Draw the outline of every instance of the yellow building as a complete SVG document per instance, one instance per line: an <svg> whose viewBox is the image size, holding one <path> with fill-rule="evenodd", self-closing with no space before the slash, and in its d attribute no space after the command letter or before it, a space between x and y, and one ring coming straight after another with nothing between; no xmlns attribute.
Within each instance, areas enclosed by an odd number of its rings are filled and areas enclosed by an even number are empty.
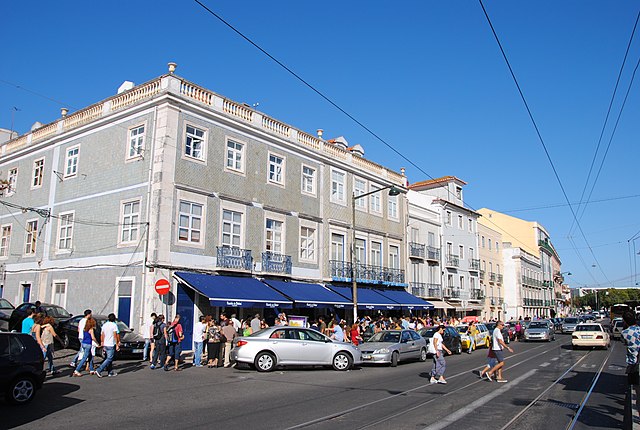
<svg viewBox="0 0 640 430"><path fill-rule="evenodd" d="M482 314L482 318L487 320L498 319L502 319L504 315L503 305L504 301L503 278L502 236L500 232L483 224L481 217L478 222L478 241L480 264L480 286L484 293L484 308Z"/></svg>

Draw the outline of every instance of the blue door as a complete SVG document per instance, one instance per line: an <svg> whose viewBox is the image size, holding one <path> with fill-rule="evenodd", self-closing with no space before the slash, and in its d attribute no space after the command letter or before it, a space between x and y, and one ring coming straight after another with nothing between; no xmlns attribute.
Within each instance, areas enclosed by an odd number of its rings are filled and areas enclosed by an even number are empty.
<svg viewBox="0 0 640 430"><path fill-rule="evenodd" d="M120 296L118 299L118 311L117 315L118 319L124 323L128 326L130 326L131 302L131 296Z"/></svg>
<svg viewBox="0 0 640 430"><path fill-rule="evenodd" d="M30 301L30 293L31 285L29 284L23 284L23 302L25 303Z"/></svg>
<svg viewBox="0 0 640 430"><path fill-rule="evenodd" d="M180 323L182 326L184 333L184 339L182 343L182 350L192 350L193 346L193 327L194 323L193 319L195 302L195 291L187 287L183 284L178 284L177 293L177 313L181 316Z"/></svg>

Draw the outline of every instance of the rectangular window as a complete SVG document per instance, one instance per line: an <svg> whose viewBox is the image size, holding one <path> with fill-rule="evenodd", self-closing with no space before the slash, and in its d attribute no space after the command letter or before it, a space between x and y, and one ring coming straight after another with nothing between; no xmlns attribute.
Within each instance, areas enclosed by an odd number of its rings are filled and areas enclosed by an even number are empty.
<svg viewBox="0 0 640 430"><path fill-rule="evenodd" d="M25 245L24 252L25 255L35 255L36 251L36 247L38 230L38 220L32 220L27 222L26 227Z"/></svg>
<svg viewBox="0 0 640 430"><path fill-rule="evenodd" d="M473 248L469 248L469 257L470 259L474 259L474 250Z"/></svg>
<svg viewBox="0 0 640 430"><path fill-rule="evenodd" d="M244 172L244 144L234 141L228 139L227 144L226 164L225 165L227 169L239 172Z"/></svg>
<svg viewBox="0 0 640 430"><path fill-rule="evenodd" d="M371 242L371 259L370 264L374 266L381 267L382 265L382 244L378 242Z"/></svg>
<svg viewBox="0 0 640 430"><path fill-rule="evenodd" d="M464 259L464 247L463 245L459 245L459 257L460 259Z"/></svg>
<svg viewBox="0 0 640 430"><path fill-rule="evenodd" d="M34 163L33 174L32 188L36 188L41 187L43 183L44 169L44 158L36 160Z"/></svg>
<svg viewBox="0 0 640 430"><path fill-rule="evenodd" d="M222 221L222 243L224 246L237 247L241 247L242 221L242 213L229 210L223 210Z"/></svg>
<svg viewBox="0 0 640 430"><path fill-rule="evenodd" d="M345 173L336 170L332 170L331 175L331 201L340 203L345 202Z"/></svg>
<svg viewBox="0 0 640 430"><path fill-rule="evenodd" d="M463 225L463 217L462 215L458 215L458 227L459 229L463 229L464 228Z"/></svg>
<svg viewBox="0 0 640 430"><path fill-rule="evenodd" d="M366 197L358 198L357 197L362 195L366 193L366 181L356 178L354 180L354 196L357 198L355 201L356 207L361 209L366 210L367 205L366 204Z"/></svg>
<svg viewBox="0 0 640 430"><path fill-rule="evenodd" d="M131 243L137 241L139 228L140 216L140 201L123 202L122 209L121 234L120 239L121 243Z"/></svg>
<svg viewBox="0 0 640 430"><path fill-rule="evenodd" d="M398 196L389 196L388 199L388 217L394 219L398 219Z"/></svg>
<svg viewBox="0 0 640 430"><path fill-rule="evenodd" d="M180 201L179 206L179 216L178 239L179 241L191 243L201 243L201 236L203 208L202 205L186 201Z"/></svg>
<svg viewBox="0 0 640 430"><path fill-rule="evenodd" d="M432 232L428 232L428 245L434 247L435 247L435 234Z"/></svg>
<svg viewBox="0 0 640 430"><path fill-rule="evenodd" d="M66 286L67 288L66 282L54 282L53 287L53 298L52 303L59 306L64 307L66 304Z"/></svg>
<svg viewBox="0 0 640 430"><path fill-rule="evenodd" d="M456 187L455 191L457 199L462 199L462 188L460 187Z"/></svg>
<svg viewBox="0 0 640 430"><path fill-rule="evenodd" d="M302 165L302 192L308 194L316 196L316 169Z"/></svg>
<svg viewBox="0 0 640 430"><path fill-rule="evenodd" d="M344 235L339 234L335 233L331 233L331 259L338 261L344 261Z"/></svg>
<svg viewBox="0 0 640 430"><path fill-rule="evenodd" d="M459 279L460 284L459 285L460 289L464 289L465 287L465 280L464 276L460 276Z"/></svg>
<svg viewBox="0 0 640 430"><path fill-rule="evenodd" d="M58 250L72 250L73 225L74 214L72 213L59 214L58 246Z"/></svg>
<svg viewBox="0 0 640 430"><path fill-rule="evenodd" d="M491 250L492 248L492 240L490 239L488 239L488 249Z"/></svg>
<svg viewBox="0 0 640 430"><path fill-rule="evenodd" d="M390 245L392 246L389 246L389 267L395 269L399 269L400 267L400 258L399 247L394 245Z"/></svg>
<svg viewBox="0 0 640 430"><path fill-rule="evenodd" d="M366 241L363 239L356 239L355 244L355 253L356 263L363 264L367 264L366 253Z"/></svg>
<svg viewBox="0 0 640 430"><path fill-rule="evenodd" d="M497 241L494 242L495 246L496 252L499 252L499 242Z"/></svg>
<svg viewBox="0 0 640 430"><path fill-rule="evenodd" d="M129 130L129 144L127 156L129 159L138 157L142 156L143 148L144 150L145 129L144 125L133 128Z"/></svg>
<svg viewBox="0 0 640 430"><path fill-rule="evenodd" d="M64 178L75 177L77 174L79 154L79 147L75 146L66 150Z"/></svg>
<svg viewBox="0 0 640 430"><path fill-rule="evenodd" d="M266 229L265 234L266 242L265 247L266 251L277 253L283 253L283 222L271 219L266 219Z"/></svg>
<svg viewBox="0 0 640 430"><path fill-rule="evenodd" d="M6 195L9 196L15 193L17 185L18 168L14 168L9 170L7 181L7 190Z"/></svg>
<svg viewBox="0 0 640 430"><path fill-rule="evenodd" d="M447 242L446 246L447 256L449 256L453 255L453 247L452 243L448 242Z"/></svg>
<svg viewBox="0 0 640 430"><path fill-rule="evenodd" d="M10 243L11 235L11 225L2 226L2 230L0 240L0 257L5 258L9 256Z"/></svg>
<svg viewBox="0 0 640 430"><path fill-rule="evenodd" d="M447 225L451 225L452 221L452 213L450 211L446 211L445 216L445 224Z"/></svg>
<svg viewBox="0 0 640 430"><path fill-rule="evenodd" d="M284 158L273 154L269 154L269 167L268 178L269 182L275 183L283 185L284 183Z"/></svg>
<svg viewBox="0 0 640 430"><path fill-rule="evenodd" d="M481 238L481 244L482 248L485 248L485 238L483 235Z"/></svg>
<svg viewBox="0 0 640 430"><path fill-rule="evenodd" d="M470 217L468 220L468 228L469 232L473 232L473 221Z"/></svg>
<svg viewBox="0 0 640 430"><path fill-rule="evenodd" d="M377 213L381 213L381 202L380 193L375 193L370 195L370 208L371 212ZM371 186L371 192L375 192L375 191L379 190L379 187L375 186Z"/></svg>
<svg viewBox="0 0 640 430"><path fill-rule="evenodd" d="M204 143L205 131L192 126L186 125L185 151L185 155L199 160L204 160Z"/></svg>
<svg viewBox="0 0 640 430"><path fill-rule="evenodd" d="M447 285L449 288L453 288L454 286L453 276L452 274L448 274L447 277Z"/></svg>
<svg viewBox="0 0 640 430"><path fill-rule="evenodd" d="M316 248L316 230L313 228L302 226L300 229L300 260L311 261L316 261L316 256L315 252Z"/></svg>

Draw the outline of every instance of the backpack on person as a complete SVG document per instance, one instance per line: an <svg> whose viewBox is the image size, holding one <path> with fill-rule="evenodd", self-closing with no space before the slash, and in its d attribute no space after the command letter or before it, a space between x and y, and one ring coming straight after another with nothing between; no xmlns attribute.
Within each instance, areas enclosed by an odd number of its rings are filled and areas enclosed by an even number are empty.
<svg viewBox="0 0 640 430"><path fill-rule="evenodd" d="M178 341L176 332L175 327L174 325L169 325L171 326L167 327L167 339L168 337L170 343L177 343Z"/></svg>
<svg viewBox="0 0 640 430"><path fill-rule="evenodd" d="M160 340L163 336L163 332L161 326L163 324L159 323L155 323L153 326L153 338L156 340Z"/></svg>

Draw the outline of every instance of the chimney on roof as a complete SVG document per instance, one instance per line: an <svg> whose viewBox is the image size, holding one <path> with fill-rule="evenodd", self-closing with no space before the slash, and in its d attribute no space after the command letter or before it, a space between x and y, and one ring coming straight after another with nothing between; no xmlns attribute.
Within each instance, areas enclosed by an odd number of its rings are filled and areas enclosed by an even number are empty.
<svg viewBox="0 0 640 430"><path fill-rule="evenodd" d="M317 135L319 139L322 139L323 133L323 129L317 129Z"/></svg>
<svg viewBox="0 0 640 430"><path fill-rule="evenodd" d="M36 121L31 127L31 131L34 131L42 127L42 123L38 121Z"/></svg>
<svg viewBox="0 0 640 430"><path fill-rule="evenodd" d="M402 176L406 176L405 173L406 171L404 167L403 166L400 170Z"/></svg>
<svg viewBox="0 0 640 430"><path fill-rule="evenodd" d="M67 108L61 108L61 115L63 118L67 116L69 109Z"/></svg>
<svg viewBox="0 0 640 430"><path fill-rule="evenodd" d="M177 67L177 63L173 62L169 62L168 65L168 69L170 74L173 74L175 71Z"/></svg>
<svg viewBox="0 0 640 430"><path fill-rule="evenodd" d="M354 154L359 155L357 156L363 157L364 155L364 150L362 146L358 144L357 144L350 148L350 151Z"/></svg>
<svg viewBox="0 0 640 430"><path fill-rule="evenodd" d="M133 82L129 81L124 81L118 89L117 93L119 94L123 92L131 90L135 85Z"/></svg>

